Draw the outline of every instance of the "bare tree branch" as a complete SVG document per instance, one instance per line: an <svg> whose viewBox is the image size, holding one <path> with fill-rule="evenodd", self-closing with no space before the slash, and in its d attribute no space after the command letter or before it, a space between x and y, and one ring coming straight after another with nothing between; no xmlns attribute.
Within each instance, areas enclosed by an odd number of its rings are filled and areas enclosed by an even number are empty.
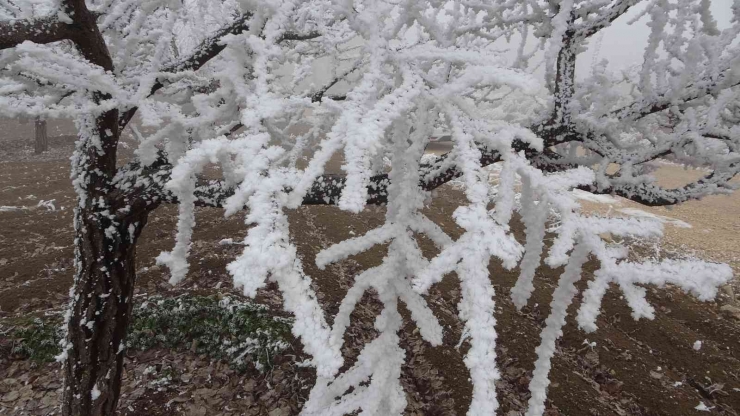
<svg viewBox="0 0 740 416"><path fill-rule="evenodd" d="M321 36L321 32L316 31L303 34L290 32L285 33L278 38L277 43L281 43L285 41L301 41L315 39Z"/></svg>
<svg viewBox="0 0 740 416"><path fill-rule="evenodd" d="M718 175L712 174L698 181L680 188L666 189L653 184L625 185L606 188L599 188L596 184L580 187L580 189L597 194L611 194L620 196L647 206L669 206L696 199L700 199L710 194L728 192L732 190L723 184L728 174ZM342 175L328 175L319 176L302 200L302 205L337 205L345 185L346 177ZM222 208L227 198L233 195L234 189L229 187L220 179L201 182L196 188L197 206ZM367 188L368 192L367 205L382 205L388 202L387 188L391 184L387 174L381 174L371 177ZM425 190L431 191L460 176L460 172L453 166L421 184ZM500 155L495 152L488 152L481 157L481 165L486 166L500 161ZM178 201L168 192L163 190L157 201L174 204ZM560 171L564 169L563 165L541 166L545 171ZM431 171L436 164L422 167ZM733 172L729 178L735 176L738 172Z"/></svg>
<svg viewBox="0 0 740 416"><path fill-rule="evenodd" d="M169 179L172 167L167 160L166 154L160 152L156 161L149 167L142 168L138 162L133 162L121 170L117 184L117 188L126 190L127 194L138 195L144 205L153 209L161 202L168 203L177 203L177 199L164 186ZM316 179L304 197L302 205L336 205L345 186L346 176L336 174L325 174ZM431 191L461 176L462 172L454 165L449 165L448 161L449 153L440 156L435 162L421 165L423 179L421 185L424 190ZM222 207L228 197L234 194L234 189L230 187L222 180L202 180L197 186L195 192L197 199L196 205L204 207ZM387 174L379 174L371 177L368 186L368 196L367 203L371 205L381 205L387 203L387 191L390 181ZM500 154L480 145L481 156L480 162L483 167L502 161ZM516 139L513 146L516 151L523 151L537 163L536 156L539 154L526 143ZM547 149L544 154L553 157L558 157ZM562 169L559 165L556 170Z"/></svg>

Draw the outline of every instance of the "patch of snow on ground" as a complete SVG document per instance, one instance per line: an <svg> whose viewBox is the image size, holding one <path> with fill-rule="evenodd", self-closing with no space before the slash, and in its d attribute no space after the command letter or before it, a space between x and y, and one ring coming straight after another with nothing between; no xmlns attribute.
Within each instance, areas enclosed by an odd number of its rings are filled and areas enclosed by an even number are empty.
<svg viewBox="0 0 740 416"><path fill-rule="evenodd" d="M700 402L695 408L696 409L694 410L707 412L712 411L710 410L715 407L710 407L706 406L703 402Z"/></svg>
<svg viewBox="0 0 740 416"><path fill-rule="evenodd" d="M633 208L622 208L617 210L622 213L635 217L655 219L654 220L667 224L669 224L681 228L692 228L692 225L683 221L669 217L653 214L648 212Z"/></svg>
<svg viewBox="0 0 740 416"><path fill-rule="evenodd" d="M575 189L571 191L574 197L578 199L596 203L607 204L620 204L619 200L609 195L599 195L578 189Z"/></svg>
<svg viewBox="0 0 740 416"><path fill-rule="evenodd" d="M23 210L28 209L27 207L23 206L0 206L0 212L10 212Z"/></svg>

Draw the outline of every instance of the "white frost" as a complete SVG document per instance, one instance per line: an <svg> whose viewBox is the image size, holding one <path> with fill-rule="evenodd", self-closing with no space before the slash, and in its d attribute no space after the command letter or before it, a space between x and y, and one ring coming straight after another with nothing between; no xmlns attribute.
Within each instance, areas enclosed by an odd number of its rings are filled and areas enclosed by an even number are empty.
<svg viewBox="0 0 740 416"><path fill-rule="evenodd" d="M91 397L91 398L93 401L97 400L100 396L101 395L101 391L98 388L97 384L96 383L90 393Z"/></svg>
<svg viewBox="0 0 740 416"><path fill-rule="evenodd" d="M77 195L75 231L83 234L82 212L97 215L107 239L134 242L140 224L125 225L133 210L177 201L178 217L174 247L156 258L168 268L172 285L187 280L198 206L222 207L226 216L242 215L246 231L218 241L242 252L226 267L236 287L252 298L271 284L280 289L284 309L295 317L292 328L316 368L317 380L302 411L306 415L400 416L407 406L400 371L407 358L398 332L406 326L400 310L410 311L410 323L430 345L442 344L445 329L432 311L429 294L448 273L457 273L461 297L457 307L464 333L458 344L469 343L464 359L473 387L468 415L491 415L497 411L497 321L492 263L519 272L513 287L503 287L518 310L528 306L542 266L565 267L557 282L536 353L527 416L540 416L545 409L552 360L573 299L581 299L575 320L586 333L597 329L606 291L618 290L635 319L653 319L659 312L649 303L648 287L671 285L706 302L733 276L729 266L696 260L635 260L624 240L661 237L664 225L691 228L686 222L632 208L618 208L620 219L584 214L579 201L619 206L623 197L650 205L669 205L733 191L733 178L740 173L740 65L740 7L732 6L733 19L720 25L706 0L610 1L346 0L88 1L109 52L113 71L91 63L69 42L22 42L0 52L0 114L12 117L74 117L79 133L70 176ZM296 244L290 219L303 203L335 205L351 213L366 212L368 204L385 206L383 222L369 232L330 244L320 239L309 241L320 253L308 259ZM642 64L625 73L612 73L612 64L595 62L589 74L574 73L582 53L598 33L625 14L650 21ZM304 261L324 269L370 249L384 253L380 263L345 279L350 287L330 320ZM77 22L79 15L65 12L58 1L0 0L0 22L50 21L36 37ZM351 367L343 371L342 347L352 316L367 292L378 297L377 336L366 344ZM129 124L139 161L106 173L98 159L113 163L120 142L115 128L100 128L101 115L125 114L134 109L140 126ZM652 173L664 158L707 175L675 190L660 186ZM452 182L461 192L444 228L427 216L441 184ZM1 206L0 212L56 208L53 199L35 207ZM116 207L99 191L131 199ZM446 143L452 150L443 156L425 154ZM326 172L341 157L341 177ZM65 360L72 345L64 339L59 360ZM524 225L525 239L514 236L518 218ZM79 298L72 296L65 323ZM77 277L84 269L77 250ZM90 393L94 400L101 394L96 385ZM605 242L604 234L624 237ZM453 221L459 232L447 233Z"/></svg>
<svg viewBox="0 0 740 416"><path fill-rule="evenodd" d="M639 209L633 208L618 208L617 211L630 216L641 218L646 218L671 225L681 228L692 228L691 224L687 223L683 221L665 216L650 213Z"/></svg>

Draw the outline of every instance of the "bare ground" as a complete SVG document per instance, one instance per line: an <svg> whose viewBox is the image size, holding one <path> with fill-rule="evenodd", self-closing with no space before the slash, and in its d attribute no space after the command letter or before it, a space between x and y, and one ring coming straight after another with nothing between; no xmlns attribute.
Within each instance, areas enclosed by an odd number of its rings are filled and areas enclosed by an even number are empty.
<svg viewBox="0 0 740 416"><path fill-rule="evenodd" d="M719 307L733 302L727 294L717 302L701 303L671 288L650 291L650 299L658 311L655 321L633 321L628 308L615 291L606 297L597 333L584 334L569 320L553 363L548 415L701 415L694 407L703 402L713 414L738 415L740 408L740 324ZM54 156L32 157L24 144L2 142L5 149L17 148L4 154L0 163L0 206L11 207L0 210L0 320L20 316L38 316L65 306L72 273L72 210L74 195L69 184L67 159L72 141L50 139ZM131 352L128 363L120 411L134 415L166 415L247 414L276 416L296 414L312 382L311 371L298 369L293 363L304 359L296 342L295 351L279 360L272 371L237 374L224 365L187 350ZM463 415L472 391L462 358L467 346L457 347L461 332L456 305L460 296L455 276L447 276L427 297L445 329L444 346L432 347L422 340L407 318L401 341L408 358L401 378L408 395L408 415ZM234 292L224 266L239 253L239 246L217 244L223 238L239 239L247 229L239 215L226 220L218 209L198 209L190 276L175 289L167 285L164 271L153 263L157 253L172 248L176 209L163 206L153 214L139 247L139 293L166 295L194 289L212 292ZM501 380L498 384L503 415L516 416L524 409L539 331L549 311L549 302L560 271L543 268L537 273L535 296L523 312L517 312L507 297L517 275L493 263L489 266L496 293ZM352 235L359 235L382 223L384 209L375 207L360 215L349 214L334 207L303 207L290 214L293 237L329 318L334 315L356 272L379 263L384 253L382 246L320 271L312 262L317 251ZM693 229L667 229L669 244L690 247L712 258L730 261L737 271L738 200L733 196L720 206L708 199L664 214L693 224ZM39 365L9 356L0 356L0 414L53 414L59 388L59 370L56 364ZM375 335L371 324L378 307L371 293L352 316L353 324L344 341L348 365L356 357L362 344ZM459 232L449 216L463 197L455 190L446 186L428 209L428 215L449 232ZM276 308L280 306L279 293L270 286L256 300ZM173 366L176 375L167 383L156 382ZM435 251L429 241L421 240L421 246L431 254ZM598 265L592 261L587 268L586 281ZM700 351L691 348L696 340L704 341ZM592 209L608 209L608 205L599 204Z"/></svg>

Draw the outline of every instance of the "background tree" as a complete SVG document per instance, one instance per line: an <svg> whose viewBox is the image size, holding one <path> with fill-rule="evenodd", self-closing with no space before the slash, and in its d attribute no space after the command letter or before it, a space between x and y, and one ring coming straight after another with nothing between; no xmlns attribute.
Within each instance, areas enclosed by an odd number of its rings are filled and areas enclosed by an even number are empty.
<svg viewBox="0 0 740 416"><path fill-rule="evenodd" d="M34 120L34 152L38 154L42 153L48 150L48 145L47 124L46 120L40 117L36 117ZM27 124L28 120L22 116L19 120L21 124Z"/></svg>
<svg viewBox="0 0 740 416"><path fill-rule="evenodd" d="M171 269L173 284L185 278L195 205L223 207L227 216L248 208L245 221L253 225L244 240L244 251L227 269L249 297L271 280L282 290L286 309L296 315L293 331L313 357L319 378L303 411L307 414L401 414L406 402L398 380L405 353L398 347L399 299L406 305L426 341L440 343L442 330L422 295L446 273L456 271L463 287L459 311L470 347L465 358L474 386L469 415L488 414L497 408L493 288L487 266L492 257L521 273L510 295L519 308L527 302L544 251L543 238L548 227L557 237L544 258L549 266L566 266L554 293L530 387L529 415L543 413L551 359L587 256L598 258L600 265L583 296L577 319L583 330L594 331L601 300L610 283L617 284L637 318L655 315L640 284L674 284L706 301L732 276L729 267L696 261L628 262L624 246L604 241L598 235L660 236L660 226L643 220L590 217L581 213L570 189L616 194L647 205L668 205L729 191L739 167L737 117L740 11L736 6L731 27L720 30L709 12L707 0L650 1L640 6L652 30L639 73L618 78L601 65L585 81L575 78L577 58L590 38L637 5L638 1L454 1L166 2L63 0L45 4L0 2L0 50L0 109L11 115L75 116L80 133L71 171L79 202L75 216L76 273L66 325L64 414L112 414L117 404L126 335L135 280L135 247L150 212L163 202L180 204L175 248L157 258ZM369 204L387 204L386 224L366 235L345 241L318 254L319 267L380 244L389 244L382 264L358 274L330 328L291 242L285 211L303 204L331 204L358 213ZM342 374L341 342L355 304L372 288L384 306L375 324L380 336L365 347L356 363ZM464 234L454 241L420 212L434 189L457 177L463 182L467 200L453 215ZM713 169L706 177L676 189L663 189L650 174L652 161L666 156ZM136 114L157 131L142 139L134 162L118 167L116 157L120 133ZM450 130L454 150L436 160L422 155L435 126ZM526 225L527 239L522 245L511 236L509 224L516 209ZM428 236L441 250L437 257L426 259L416 243L418 233ZM342 150L345 175L324 175L326 161ZM221 166L224 180L203 181L198 176L208 163ZM499 184L492 188L483 169L494 162L502 165ZM316 72L332 74L323 86L310 81ZM511 44L515 52L510 60L497 51ZM544 66L544 83L537 80L537 60ZM516 177L521 179L521 198L517 198ZM345 95L330 95L344 85Z"/></svg>
<svg viewBox="0 0 740 416"><path fill-rule="evenodd" d="M36 154L42 153L48 150L48 142L47 125L47 121L41 117L37 117L34 122L34 150Z"/></svg>

